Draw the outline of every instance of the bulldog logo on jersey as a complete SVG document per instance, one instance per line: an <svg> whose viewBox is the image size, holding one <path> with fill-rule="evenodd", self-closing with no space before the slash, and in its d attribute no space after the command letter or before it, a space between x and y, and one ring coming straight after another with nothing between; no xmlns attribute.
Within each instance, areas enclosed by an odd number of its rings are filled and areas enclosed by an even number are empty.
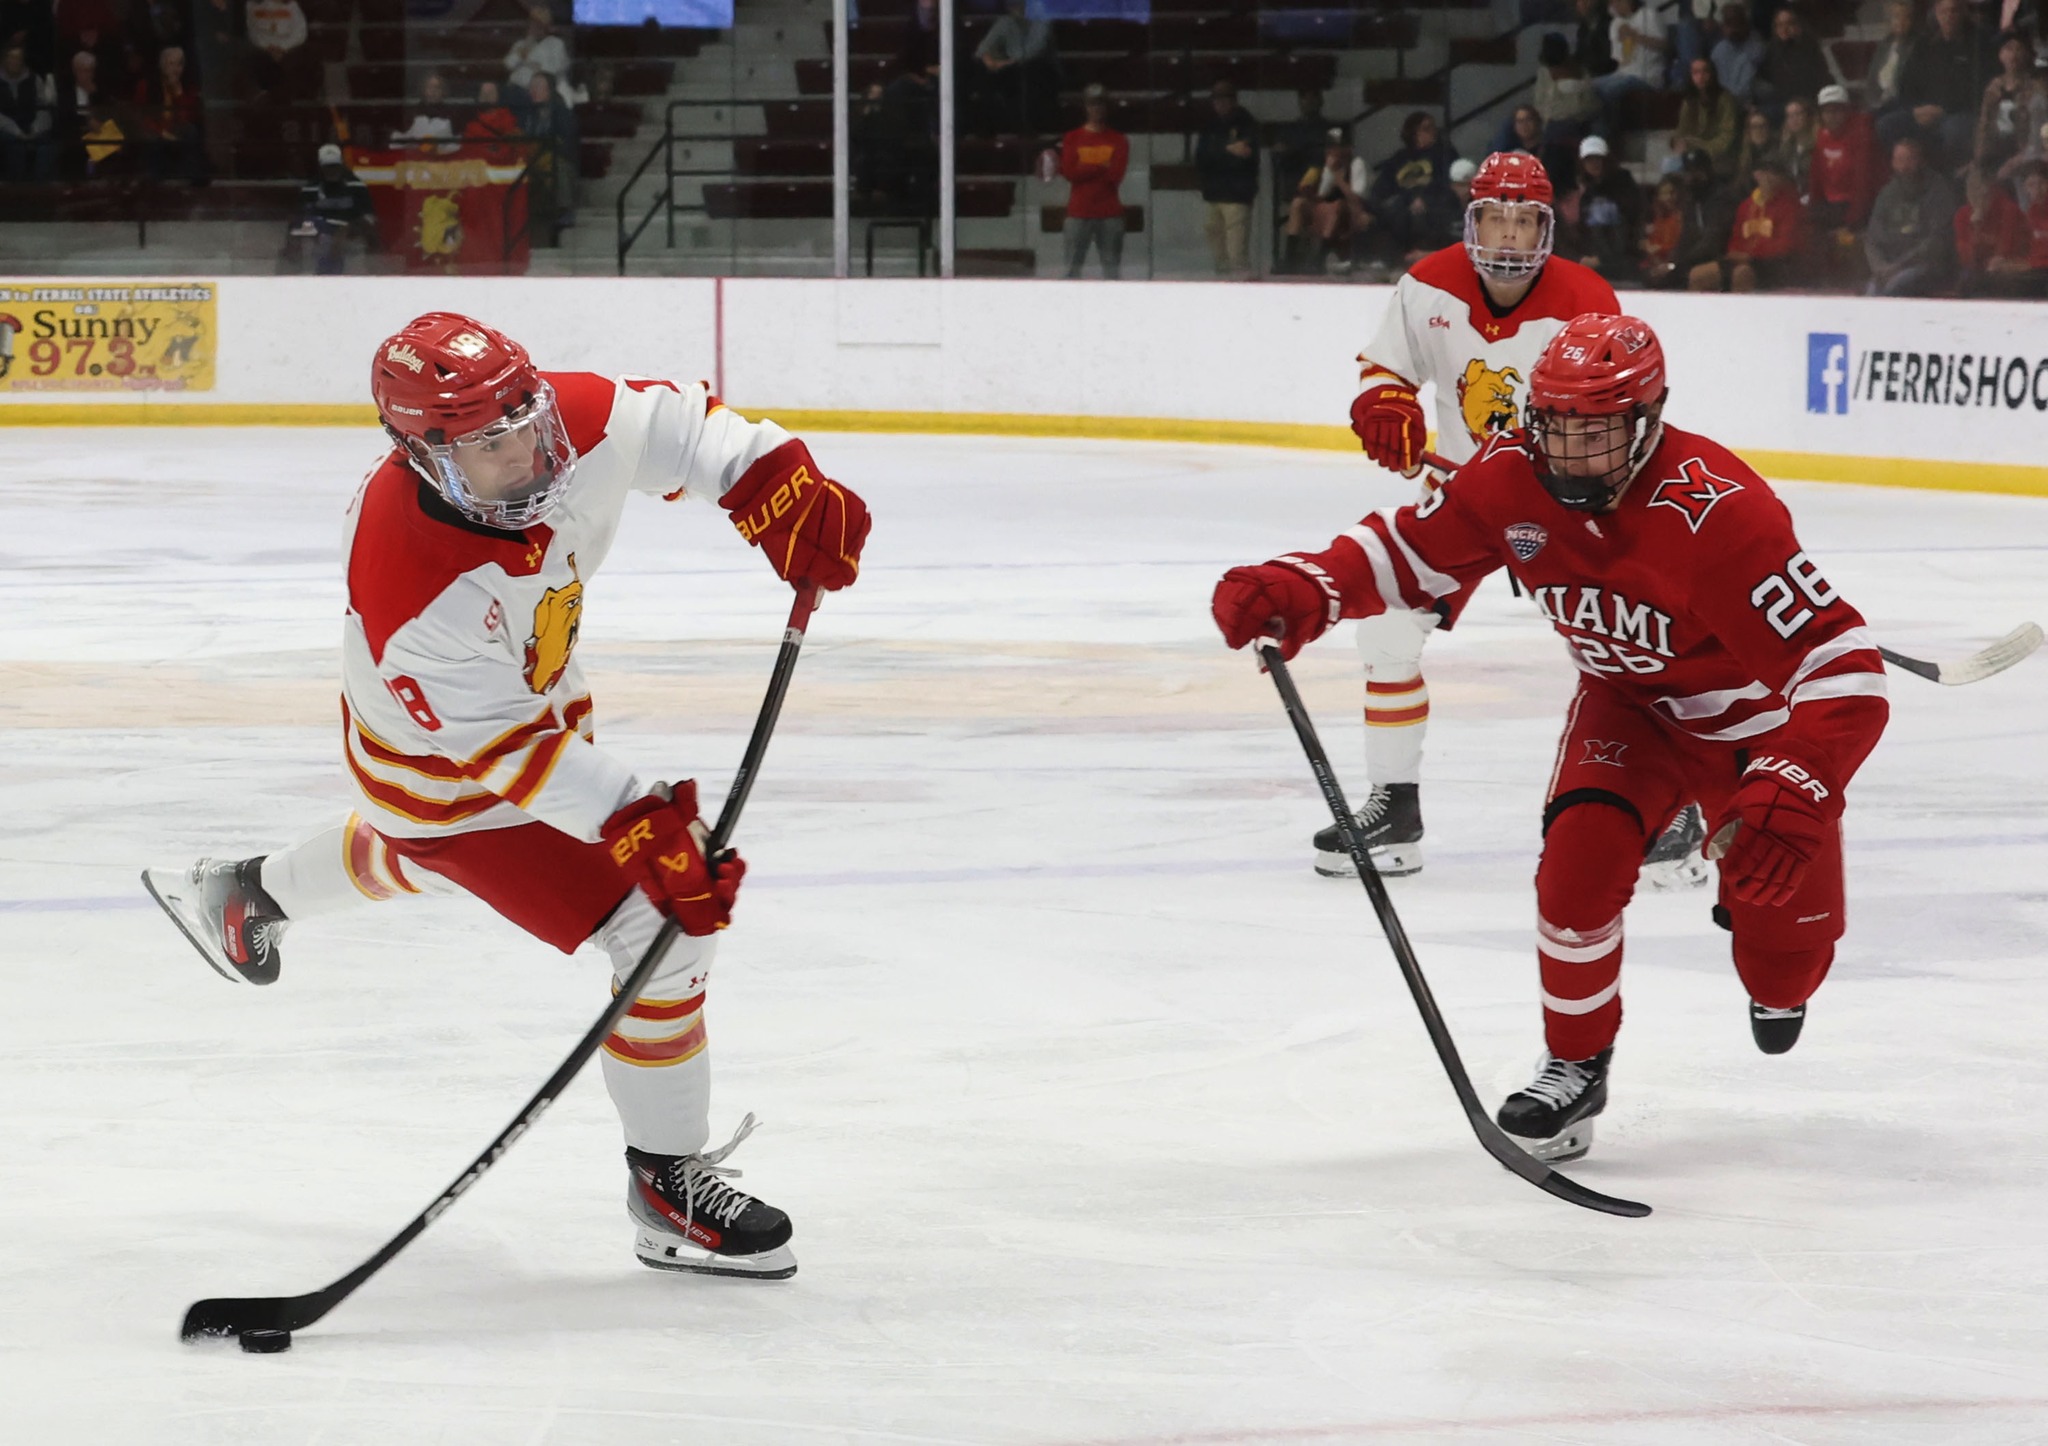
<svg viewBox="0 0 2048 1446"><path fill-rule="evenodd" d="M567 561L574 580L565 587L548 589L535 609L533 631L526 643L524 675L532 692L544 695L558 683L566 670L578 637L583 601L583 586L577 573L575 555L571 554Z"/></svg>
<svg viewBox="0 0 2048 1446"><path fill-rule="evenodd" d="M1515 428L1520 420L1514 390L1523 380L1514 368L1506 367L1496 370L1488 367L1482 359L1473 358L1457 381L1457 393L1464 422L1473 441L1480 444L1493 436Z"/></svg>
<svg viewBox="0 0 2048 1446"><path fill-rule="evenodd" d="M1511 550L1520 561L1526 563L1541 551L1547 542L1547 530L1538 524L1524 522L1511 525L1504 530L1505 538Z"/></svg>

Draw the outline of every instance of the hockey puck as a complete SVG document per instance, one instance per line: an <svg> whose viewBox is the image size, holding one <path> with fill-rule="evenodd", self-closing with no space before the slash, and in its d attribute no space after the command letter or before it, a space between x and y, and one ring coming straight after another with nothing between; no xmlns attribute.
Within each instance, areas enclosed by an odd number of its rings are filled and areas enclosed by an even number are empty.
<svg viewBox="0 0 2048 1446"><path fill-rule="evenodd" d="M289 1350L292 1344L292 1337L289 1331L274 1329L249 1329L239 1335L239 1345L244 1352L263 1354L278 1353Z"/></svg>

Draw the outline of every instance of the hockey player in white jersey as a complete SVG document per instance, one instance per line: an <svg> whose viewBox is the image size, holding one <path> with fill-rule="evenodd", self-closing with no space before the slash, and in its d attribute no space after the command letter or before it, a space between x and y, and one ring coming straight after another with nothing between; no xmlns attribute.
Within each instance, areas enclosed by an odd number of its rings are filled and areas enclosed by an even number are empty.
<svg viewBox="0 0 2048 1446"><path fill-rule="evenodd" d="M1468 460L1490 437L1522 426L1529 376L1546 345L1575 315L1620 312L1612 286L1587 267L1553 254L1552 185L1541 163L1528 154L1501 152L1487 157L1473 179L1463 242L1426 256L1401 278L1376 334L1360 356L1360 386L1350 421L1369 460L1407 477L1423 477L1424 495L1447 480L1423 467L1428 426L1418 393L1433 383L1437 417L1436 453L1454 465ZM1392 610L1360 621L1356 635L1366 677L1365 730L1369 791L1356 816L1381 873L1396 876L1417 873L1423 865L1420 770L1431 705L1420 661L1427 637L1455 624L1471 594L1466 589L1423 612ZM1353 866L1333 824L1315 835L1316 869L1328 876L1350 876ZM1687 810L1651 854L1689 854L1698 842L1698 810Z"/></svg>
<svg viewBox="0 0 2048 1446"><path fill-rule="evenodd" d="M351 905L426 891L465 890L564 953L595 941L623 980L669 918L682 932L643 994L603 1044L602 1071L624 1128L636 1255L653 1267L774 1279L795 1273L787 1215L732 1186L724 1157L751 1127L751 1115L728 1145L710 1150L709 1077L703 1011L715 933L727 926L746 866L733 852L707 859L694 782L657 784L593 742L593 704L576 657L585 588L606 559L630 492L710 498L729 511L740 534L792 585L838 589L853 583L870 520L859 497L823 475L803 444L774 424L743 419L697 384L538 371L520 344L472 318L438 312L417 318L377 348L371 388L394 449L364 484L350 511L342 656L344 759L358 792L358 811L303 844L262 856L145 873L151 892L217 972L260 985L276 981L286 926Z"/></svg>

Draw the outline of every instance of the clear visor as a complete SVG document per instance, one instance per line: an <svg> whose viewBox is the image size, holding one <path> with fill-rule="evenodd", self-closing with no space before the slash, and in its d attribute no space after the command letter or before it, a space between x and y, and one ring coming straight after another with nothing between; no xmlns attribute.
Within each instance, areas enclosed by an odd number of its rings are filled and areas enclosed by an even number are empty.
<svg viewBox="0 0 2048 1446"><path fill-rule="evenodd" d="M457 511L487 526L514 531L539 523L557 504L572 478L578 456L562 424L553 390L543 382L538 397L517 412L443 445L413 444L435 486Z"/></svg>
<svg viewBox="0 0 2048 1446"><path fill-rule="evenodd" d="M1551 254L1554 234L1554 217L1551 207L1538 201L1473 200L1465 210L1465 248L1476 269L1497 279L1510 280L1529 275L1540 269Z"/></svg>
<svg viewBox="0 0 2048 1446"><path fill-rule="evenodd" d="M1653 423L1645 408L1637 407L1623 413L1582 415L1530 408L1527 420L1531 440L1542 460L1543 484L1565 507L1596 511L1610 504L1631 479L1647 451Z"/></svg>

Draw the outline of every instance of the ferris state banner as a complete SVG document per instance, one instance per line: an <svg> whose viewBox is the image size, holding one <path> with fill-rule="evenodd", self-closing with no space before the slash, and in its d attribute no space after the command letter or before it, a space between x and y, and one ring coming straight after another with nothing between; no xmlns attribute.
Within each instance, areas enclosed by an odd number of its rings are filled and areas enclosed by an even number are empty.
<svg viewBox="0 0 2048 1446"><path fill-rule="evenodd" d="M155 281L129 284L0 284L0 393L183 391L211 391L215 384L217 287L212 283Z"/></svg>
<svg viewBox="0 0 2048 1446"><path fill-rule="evenodd" d="M383 151L352 148L347 152L351 169L369 188L385 252L401 257L407 271L458 274L523 274L528 267L527 186L517 184L525 169L506 145L447 144L431 150Z"/></svg>

